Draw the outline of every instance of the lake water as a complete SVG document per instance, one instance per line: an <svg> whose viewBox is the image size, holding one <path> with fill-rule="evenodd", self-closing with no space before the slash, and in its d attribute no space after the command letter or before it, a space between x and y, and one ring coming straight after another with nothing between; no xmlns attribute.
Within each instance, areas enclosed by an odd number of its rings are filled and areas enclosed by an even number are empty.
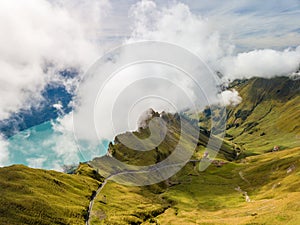
<svg viewBox="0 0 300 225"><path fill-rule="evenodd" d="M97 146L93 146L86 144L84 149L79 150L73 134L63 134L53 129L53 124L49 121L30 128L26 130L22 131L8 139L9 143L8 149L10 154L10 164L23 164L32 167L37 168L61 170L61 166L64 165L78 164L80 162L88 161L95 157L104 155L106 153L109 142L105 140L100 142Z"/></svg>

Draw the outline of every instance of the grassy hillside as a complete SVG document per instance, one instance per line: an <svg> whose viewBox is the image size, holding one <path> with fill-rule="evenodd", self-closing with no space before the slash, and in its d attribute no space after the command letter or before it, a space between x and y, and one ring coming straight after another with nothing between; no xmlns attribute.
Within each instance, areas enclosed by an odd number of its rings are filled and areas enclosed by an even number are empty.
<svg viewBox="0 0 300 225"><path fill-rule="evenodd" d="M106 177L113 175L114 180L124 184L128 184L128 173L132 175L130 181L147 181L147 184L152 184L158 181L154 178L158 176L160 181L168 178L173 174L168 172L172 166L174 172L179 171L189 159L200 160L206 148L209 138L209 133L204 131L199 132L197 127L187 126L190 122L183 118L179 119L178 115L167 114L165 120L166 122L167 132L162 142L156 147L147 151L143 151L143 149L150 149L146 146L156 146L153 138L147 138L151 135L149 128L141 129L137 132L132 133L128 132L116 136L115 143L109 145L109 150L110 156L103 156L92 160L89 164L96 168L99 173ZM235 148L236 145L221 141L218 137L211 138L209 152L214 153L217 144L221 144L220 151L217 147L218 152L217 156L221 159L225 159L231 161L237 159L237 152ZM140 147L140 151L127 146L127 143ZM188 131L181 134L182 126L186 126ZM142 166L148 166L143 173L140 170ZM163 128L155 130L158 135ZM152 179L148 178L149 174L152 174ZM176 154L172 153L176 150ZM141 138L136 140L136 137Z"/></svg>
<svg viewBox="0 0 300 225"><path fill-rule="evenodd" d="M76 172L76 174L70 175L53 171L48 171L37 169L33 169L20 165L15 165L0 169L0 191L1 195L0 202L0 225L7 225L34 224L44 225L57 224L85 224L85 218L92 192L97 189L99 182L95 179L97 177L91 168L86 165L81 165Z"/></svg>
<svg viewBox="0 0 300 225"><path fill-rule="evenodd" d="M217 159L225 162L223 166L217 166L213 164L204 172L199 172L197 162L190 162L180 171L165 182L159 184L143 187L126 187L109 181L96 199L92 217L93 224L252 224L300 224L299 210L300 190L300 147L299 138L300 120L299 116L300 108L299 81L293 81L283 77L271 79L254 78L250 80L236 81L230 85L239 91L243 99L242 103L236 107L229 107L226 140ZM157 150L136 154L118 141L109 147L113 156L128 163L142 164L146 162L153 165L166 157L177 142L171 138L179 134L176 122L171 125L171 132ZM193 158L200 158L203 154L204 147L207 142L209 132L203 130L198 141L198 146L195 151ZM211 113L218 113L205 111L200 117L200 125L208 128ZM243 157L234 157L236 148L244 151ZM274 145L280 146L280 152L271 152ZM135 134L144 136L147 131ZM128 133L122 136L130 140ZM199 116L191 115L195 119Z"/></svg>
<svg viewBox="0 0 300 225"><path fill-rule="evenodd" d="M227 140L232 141L250 152L258 154L271 151L274 146L278 146L282 149L291 148L300 146L300 80L292 80L286 77L277 77L272 79L258 78L253 78L249 80L238 80L231 83L229 87L237 90L242 98L242 101L237 107L227 107L228 118L227 123ZM204 113L199 116L200 120L200 125L208 128L211 112L208 108Z"/></svg>
<svg viewBox="0 0 300 225"><path fill-rule="evenodd" d="M178 115L165 114L164 118L168 130L164 139L158 146L151 150L147 151L137 151L130 148L123 144L119 139L125 140L126 142L130 142L132 135L135 135L142 140L137 143L141 145L141 149L144 149L146 144L150 145L152 143L143 142L150 134L149 128L141 129L137 132L132 133L128 132L118 135L115 139L115 144L109 146L109 152L117 159L121 161L130 162L130 164L139 165L151 165L160 162L169 156L178 144L181 137L182 137L181 132L181 122ZM186 136L186 149L188 145L192 145L192 142L197 144L196 152L203 150L207 145L210 135L205 129L199 131L197 127L190 126L189 129L190 129ZM236 156L234 145L228 143L226 141L222 143L219 153L220 156L229 160L234 160ZM186 118L180 118L185 121L183 123L193 123L190 121L186 121ZM159 117L159 114L155 115ZM160 131L158 128L158 133ZM147 141L151 142L151 140Z"/></svg>
<svg viewBox="0 0 300 225"><path fill-rule="evenodd" d="M211 166L204 172L199 172L196 165L188 163L183 170L164 183L145 187L127 187L109 181L95 201L92 224L163 224L218 224L222 225L241 224L300 224L300 217L299 213L300 207L300 147L280 152L248 157L240 162L227 163L222 167ZM247 202L243 192L247 192L251 202Z"/></svg>
<svg viewBox="0 0 300 225"><path fill-rule="evenodd" d="M196 126L188 131L180 145L184 150L194 146L192 159L177 174L158 184L140 187L124 186L103 178L125 169L114 158L131 165L154 165L164 160L172 154L174 147L178 145L182 127L177 115L165 114L164 119L168 128L166 138L156 147L145 152L133 150L123 144L121 140L147 149L159 135L154 135L154 139L146 139L151 136L149 128L140 129L139 132L119 134L116 138L114 144L110 144L108 152L112 155L94 159L90 164L97 168L97 172L86 164L80 164L74 174L70 175L53 171L39 170L17 165L0 169L0 224L85 224L90 202L100 184L105 184L95 199L90 218L90 224L154 224L167 225L212 224L276 224L300 224L300 138L300 83L283 77L272 79L253 78L253 79L233 82L230 87L238 90L243 100L237 107L229 107L226 139L222 145L216 160L205 171L200 172L198 159L202 158L210 133L208 129L211 114L218 112L206 110L200 115L190 115L199 120L202 127L199 137L195 138L194 134L198 131ZM134 135L148 141L133 142ZM279 145L279 151L271 152L274 145ZM120 174L120 180L126 179L126 174ZM154 113L155 117L160 117L159 113ZM182 150L180 157L187 152Z"/></svg>
<svg viewBox="0 0 300 225"><path fill-rule="evenodd" d="M235 87L239 92L243 99L242 103L238 107L229 109L228 129L227 133L233 136L233 140L253 152L260 153L272 150L273 146L277 145L282 149L300 146L300 80L295 81L285 77L279 77L270 80L259 78L252 79L247 82Z"/></svg>

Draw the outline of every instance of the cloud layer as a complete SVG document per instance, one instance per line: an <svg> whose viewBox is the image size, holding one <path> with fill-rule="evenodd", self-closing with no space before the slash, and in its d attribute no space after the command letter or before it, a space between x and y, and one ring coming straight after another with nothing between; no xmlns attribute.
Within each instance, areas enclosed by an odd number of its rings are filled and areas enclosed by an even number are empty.
<svg viewBox="0 0 300 225"><path fill-rule="evenodd" d="M131 15L134 19L134 23L131 35L127 42L131 42L145 40L155 40L173 43L183 47L191 51L196 54L207 63L212 63L226 55L232 52L232 46L225 42L221 42L220 35L217 31L213 29L211 23L200 15L196 15L192 13L187 5L180 3L174 4L168 7L158 7L156 3L152 1L142 1L139 2L131 8Z"/></svg>
<svg viewBox="0 0 300 225"><path fill-rule="evenodd" d="M160 7L153 1L141 1L133 5L130 11L130 15L133 21L130 37L125 39L124 43L130 43L147 40L160 41L168 42L182 47L190 51L199 57L203 62L209 66L212 72L219 70L224 74L224 81L245 77L247 78L255 76L270 77L281 75L287 75L295 70L300 62L299 53L299 48L280 51L270 49L256 50L243 53L235 54L234 50L235 46L228 40L224 40L219 32L214 29L214 22L205 17L193 13L187 5L180 3L173 3L166 6ZM143 96L143 94L152 92L170 99L177 105L181 106L178 110L182 110L191 106L183 99L185 95L180 95L176 89L169 85L163 85L164 82L154 83L149 82L139 83L136 80L153 76L153 74L161 76L168 80L182 85L185 90L189 89L191 97L193 92L196 92L197 87L188 80L182 78L182 74L178 74L174 71L159 68L153 65L133 66L121 72L107 83L101 94L103 99L102 104L95 103L95 114L99 116L93 119L98 130L97 137L112 139L117 133L136 128L136 121L146 108L152 107L156 110L165 110L170 111L175 110L165 102L152 100L147 102L148 106L134 102L130 102L131 96ZM240 103L242 99L235 90L230 91L228 90L218 95L215 88L209 88L205 81L211 78L211 74L201 74L199 70L199 74L193 77L198 83L205 87L205 94L211 103L220 103L226 105L236 105ZM79 93L77 97L84 102L88 102L91 98L90 93L96 91L91 88ZM93 131L85 129L79 136L85 139L93 138ZM80 112L76 115L85 123L86 114ZM109 130L112 126L112 117L115 119L114 124L114 132ZM132 88L125 94L121 91L129 86ZM112 60L119 60L125 56L121 54ZM99 81L90 79L91 87ZM153 49L148 53L159 52L159 49ZM198 96L194 96L193 101L199 100ZM117 116L112 115L114 110L118 112ZM122 99L117 101L117 98ZM167 91L166 95L163 94Z"/></svg>
<svg viewBox="0 0 300 225"><path fill-rule="evenodd" d="M242 100L242 98L240 97L238 92L234 89L230 90L226 90L220 93L220 98L222 99L225 106L235 106L239 104Z"/></svg>
<svg viewBox="0 0 300 225"><path fill-rule="evenodd" d="M300 61L300 45L296 48L290 48L282 50L264 49L254 50L235 54L236 46L232 42L221 37L222 35L216 28L214 16L208 17L193 14L188 6L181 3L173 4L167 7L159 7L154 1L141 1L132 7L131 12L135 22L133 27L131 37L126 41L131 42L143 40L156 40L170 42L186 48L194 53L206 62L210 66L213 71L220 70L228 78L232 79L245 77L247 78L256 76L261 77L272 77L280 75L287 75L295 71L299 65ZM227 11L225 5L221 4L220 9ZM225 19L229 19L226 14Z"/></svg>
<svg viewBox="0 0 300 225"><path fill-rule="evenodd" d="M295 49L286 49L282 51L276 51L271 49L257 50L252 51L244 53L240 53L235 56L229 56L225 57L221 60L220 65L221 69L226 76L227 77L232 79L239 78L250 78L254 76L268 78L276 76L283 76L288 75L296 71L299 66L300 60L300 45Z"/></svg>
<svg viewBox="0 0 300 225"><path fill-rule="evenodd" d="M0 167L3 166L5 166L9 164L9 157L8 144L9 144L6 140L5 141L1 135L0 136Z"/></svg>
<svg viewBox="0 0 300 225"><path fill-rule="evenodd" d="M212 71L221 71L224 75L224 81L240 78L249 78L255 76L271 78L280 75L288 75L296 70L300 63L299 29L298 20L300 12L292 8L299 6L299 2L290 0L280 4L274 9L274 4L269 1L233 1L229 3L214 0L201 4L191 0L183 0L184 3L172 2L164 3L145 0L141 1L130 1L126 3L116 0L111 1L105 0L43 0L37 1L33 0L23 1L12 0L0 2L0 97L0 120L8 118L12 113L17 112L21 109L28 109L33 106L38 107L41 100L41 92L48 83L59 83L65 85L69 91L73 91L84 72L104 51L105 47L101 43L111 42L115 44L151 40L168 42L183 47L199 57L209 66ZM63 163L76 161L75 154L76 144L73 139L71 113L52 126L56 133L49 142L57 146L52 149L56 155L63 158ZM128 71L111 85L106 87L106 102L114 101L113 93L126 85L130 85L130 81L145 75L145 71L154 74L160 74L163 70L153 67L145 69L136 67ZM137 86L129 94L134 96L145 91L154 91L159 94L167 89L167 96L176 96L177 90L171 85L163 86L163 82L157 85L147 82ZM235 90L228 90L218 95L214 90L207 89L205 95L216 97L215 102L220 102L226 105L237 105L241 99ZM182 79L172 71L165 71L164 78L174 81L193 92L195 87L187 80ZM0 137L0 166L6 164L9 160L8 143ZM146 106L142 104L133 112L129 120L129 127L133 129L140 114L144 112ZM68 79L61 77L59 71L74 67L79 73L79 77ZM149 106L157 110L172 110L171 106L161 102L149 101ZM28 164L37 167L41 166L45 161L44 157L28 159ZM183 108L188 106L179 95L174 101ZM119 6L130 8L128 20L126 12L118 12ZM119 101L119 112L127 103L125 97L123 104ZM201 83L203 79L199 76L194 76L196 80ZM125 131L127 126L123 126L119 131ZM287 48L286 43L291 44L291 48ZM107 122L111 118L102 118ZM105 129L104 123L98 123ZM53 105L59 110L60 105ZM115 14L111 15L112 10ZM286 49L282 50L283 45Z"/></svg>
<svg viewBox="0 0 300 225"><path fill-rule="evenodd" d="M87 1L48 1L44 0L36 1L32 0L26 1L11 0L11 1L0 1L0 12L1 16L0 25L0 96L5 96L5 98L0 98L0 120L8 118L11 113L17 111L22 108L28 108L40 101L40 94L47 83L57 80L58 72L67 68L75 68L80 71L87 67L101 52L97 46L91 38L89 31L97 32L96 27L91 27L90 24L101 24L100 18L103 9L105 11L108 4L106 1L97 1L93 0ZM90 12L85 17L84 12ZM95 21L90 21L95 16Z"/></svg>

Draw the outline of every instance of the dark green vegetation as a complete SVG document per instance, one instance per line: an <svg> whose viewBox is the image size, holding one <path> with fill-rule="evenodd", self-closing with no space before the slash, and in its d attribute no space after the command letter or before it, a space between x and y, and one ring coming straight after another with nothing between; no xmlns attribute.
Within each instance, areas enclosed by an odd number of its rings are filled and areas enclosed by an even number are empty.
<svg viewBox="0 0 300 225"><path fill-rule="evenodd" d="M234 81L230 86L239 92L243 100L241 104L235 107L228 107L227 134L216 160L224 164L215 161L203 172L198 171L199 162L195 161L187 163L182 170L167 180L158 184L141 187L124 186L109 180L95 199L91 215L91 224L178 224L182 225L197 224L300 224L300 108L300 80L294 81L284 77L271 79L254 78L249 80ZM52 171L36 170L21 166L13 166L0 169L0 224L84 224L90 199L104 179L86 164L81 164L73 176ZM162 161L171 154L180 137L180 129L177 115L166 114L165 118L169 129L165 139L158 147L146 152L135 153L117 140L121 138L130 142L133 134L127 133L117 136L114 145L110 144L110 153L116 158L131 165L151 165ZM202 128L199 136L196 140L192 134L187 136L183 144L186 149L191 143L196 145L192 158L196 160L202 157L209 135L211 114L220 113L213 110L206 110L200 115L188 114L190 118L198 120ZM145 128L134 134L144 139L149 136L149 130ZM104 163L98 167L108 168L112 158L104 155ZM102 176L107 177L112 171L105 172L98 170ZM272 152L274 145L279 146L279 151Z"/></svg>

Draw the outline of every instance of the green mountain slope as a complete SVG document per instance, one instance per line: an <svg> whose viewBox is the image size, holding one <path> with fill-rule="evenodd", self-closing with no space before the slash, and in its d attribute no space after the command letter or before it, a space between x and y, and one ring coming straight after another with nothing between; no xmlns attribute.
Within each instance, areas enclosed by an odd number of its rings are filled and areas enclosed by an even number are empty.
<svg viewBox="0 0 300 225"><path fill-rule="evenodd" d="M133 133L128 132L117 136L114 144L110 144L109 151L111 155L98 158L90 162L98 171L83 163L72 175L51 171L32 169L18 165L0 169L0 224L84 224L89 216L91 224L178 224L182 225L197 224L300 224L300 145L299 141L300 129L300 98L299 81L293 81L284 77L270 79L254 78L253 79L233 82L230 87L239 91L243 100L237 107L228 107L228 118L226 139L222 145L216 160L203 172L199 172L199 160L203 156L210 132L204 127L209 127L210 114L216 112L207 110L201 115L190 115L199 120L202 127L199 137L195 138L194 134L198 128L193 128L185 136L181 147L186 148L196 145L191 160L177 173L163 182L153 185L138 187L125 186L106 179L111 175L124 169L121 164L115 164L114 158L131 165L154 165L163 161L173 153L174 146L178 145L181 133L181 127L177 115L165 114L164 118L168 128L165 139L157 147L145 152L137 152L125 146L120 140L146 148L152 145L158 134L146 142L132 141L135 135L145 140L151 135L148 127ZM276 144L280 147L276 153L271 151ZM88 209L93 198L93 208L89 214ZM96 189L101 190L96 196ZM162 116L154 113L156 117Z"/></svg>
<svg viewBox="0 0 300 225"><path fill-rule="evenodd" d="M148 147L145 145L155 145L154 138L146 141L148 142L143 141L148 138L151 134L148 127L144 129L140 128L139 132L127 132L116 136L114 143L109 146L109 151L112 156L117 159L124 162L130 162L130 164L139 165L151 165L160 162L169 156L178 144L181 137L181 122L179 117L176 113L175 115L163 113L165 122L166 122L167 132L165 137L161 143L156 147L147 151L137 151L128 147L123 143L128 143L133 142L134 136L138 137L141 140L135 141L136 145L140 145L140 149L145 149ZM196 142L197 148L192 150L197 152L204 149L206 147L210 137L210 133L204 129L200 130L191 125L189 128L190 129L185 136L186 141L185 146L191 145ZM228 160L234 160L236 157L236 153L234 148L234 144L231 144L225 141L225 142L220 141L221 145L219 152L219 156L227 159ZM187 121L184 117L180 119L184 120L182 123L193 123L193 121ZM160 117L160 113L155 113L153 117ZM157 133L161 133L161 129L156 129ZM216 142L217 142L221 139L215 138Z"/></svg>
<svg viewBox="0 0 300 225"><path fill-rule="evenodd" d="M93 191L97 189L99 181L94 178L99 177L93 170L86 165L81 165L75 175L70 175L53 171L49 171L37 169L33 169L20 165L16 165L0 169L0 191L1 195L0 202L0 225L7 225L34 224L44 225L57 224L85 224L85 218L87 213L87 209Z"/></svg>
<svg viewBox="0 0 300 225"><path fill-rule="evenodd" d="M179 172L165 182L155 185L144 187L126 187L109 181L97 197L92 215L93 224L296 224L300 223L299 210L300 191L299 172L300 158L299 125L299 81L295 81L282 77L271 79L254 78L250 80L233 82L230 87L239 91L243 101L239 106L228 108L227 143L232 154L237 147L251 155L255 153L260 155L243 158L239 157L236 161L226 163L222 166L212 164L205 172L198 172L198 162L190 162ZM125 159L126 163L144 162L157 163L155 156L162 155L173 146L158 148L159 151L150 153L145 160L141 155L136 155L119 142L110 146L112 155L120 160ZM193 157L198 158L202 156L201 147L205 139L202 135L199 139L200 146L196 150ZM204 116L200 124L204 127L208 125L210 117ZM218 157L222 160L226 160L226 150L222 148ZM281 152L270 152L274 145L279 145ZM166 139L167 144L173 143Z"/></svg>
<svg viewBox="0 0 300 225"><path fill-rule="evenodd" d="M141 129L137 132L127 132L116 136L115 143L109 145L109 154L93 160L88 163L92 166L101 174L105 177L109 177L113 176L113 180L118 180L119 182L128 184L127 179L128 174L132 175L132 179L139 181L142 180L147 180L147 184L157 183L149 178L151 173L154 178L157 176L163 180L169 178L172 174L168 171L173 167L174 171L179 171L184 164L191 159L194 160L200 160L206 148L210 135L207 131L203 130L199 132L198 128L190 125L190 120L183 118L180 119L178 115L166 114L163 119L166 123L167 131L165 136L161 143L157 146L156 139L151 133L149 127ZM209 151L213 154L216 148L218 150L217 157L221 159L225 159L231 161L237 159L237 152L234 144L224 142L220 139L211 135ZM163 128L159 127L155 131L156 134L161 134ZM161 115L154 112L153 120ZM140 171L142 166L147 167L144 171ZM182 131L188 129L188 131L182 134ZM133 149L137 146L140 150ZM152 150L150 146L156 146ZM144 149L150 149L145 152ZM186 128L180 129L184 126ZM127 145L134 145L132 147ZM218 148L220 144L220 149Z"/></svg>
<svg viewBox="0 0 300 225"><path fill-rule="evenodd" d="M186 224L229 224L300 224L300 211L300 148L296 148L279 152L248 157L241 162L230 162L219 168L212 164L205 172L198 172L198 164L189 163L177 174L165 182L155 185L143 187L128 187L109 181L97 197L95 203L92 215L92 224ZM247 192L250 202L246 201L244 192Z"/></svg>
<svg viewBox="0 0 300 225"><path fill-rule="evenodd" d="M227 111L228 115L227 126L227 139L238 144L243 148L253 153L261 153L271 151L275 145L282 149L300 146L300 80L293 80L286 77L277 77L272 79L258 78L253 78L249 80L238 80L231 83L229 87L237 90L242 98L242 102L237 107L228 107ZM200 126L209 127L210 113L200 115Z"/></svg>

